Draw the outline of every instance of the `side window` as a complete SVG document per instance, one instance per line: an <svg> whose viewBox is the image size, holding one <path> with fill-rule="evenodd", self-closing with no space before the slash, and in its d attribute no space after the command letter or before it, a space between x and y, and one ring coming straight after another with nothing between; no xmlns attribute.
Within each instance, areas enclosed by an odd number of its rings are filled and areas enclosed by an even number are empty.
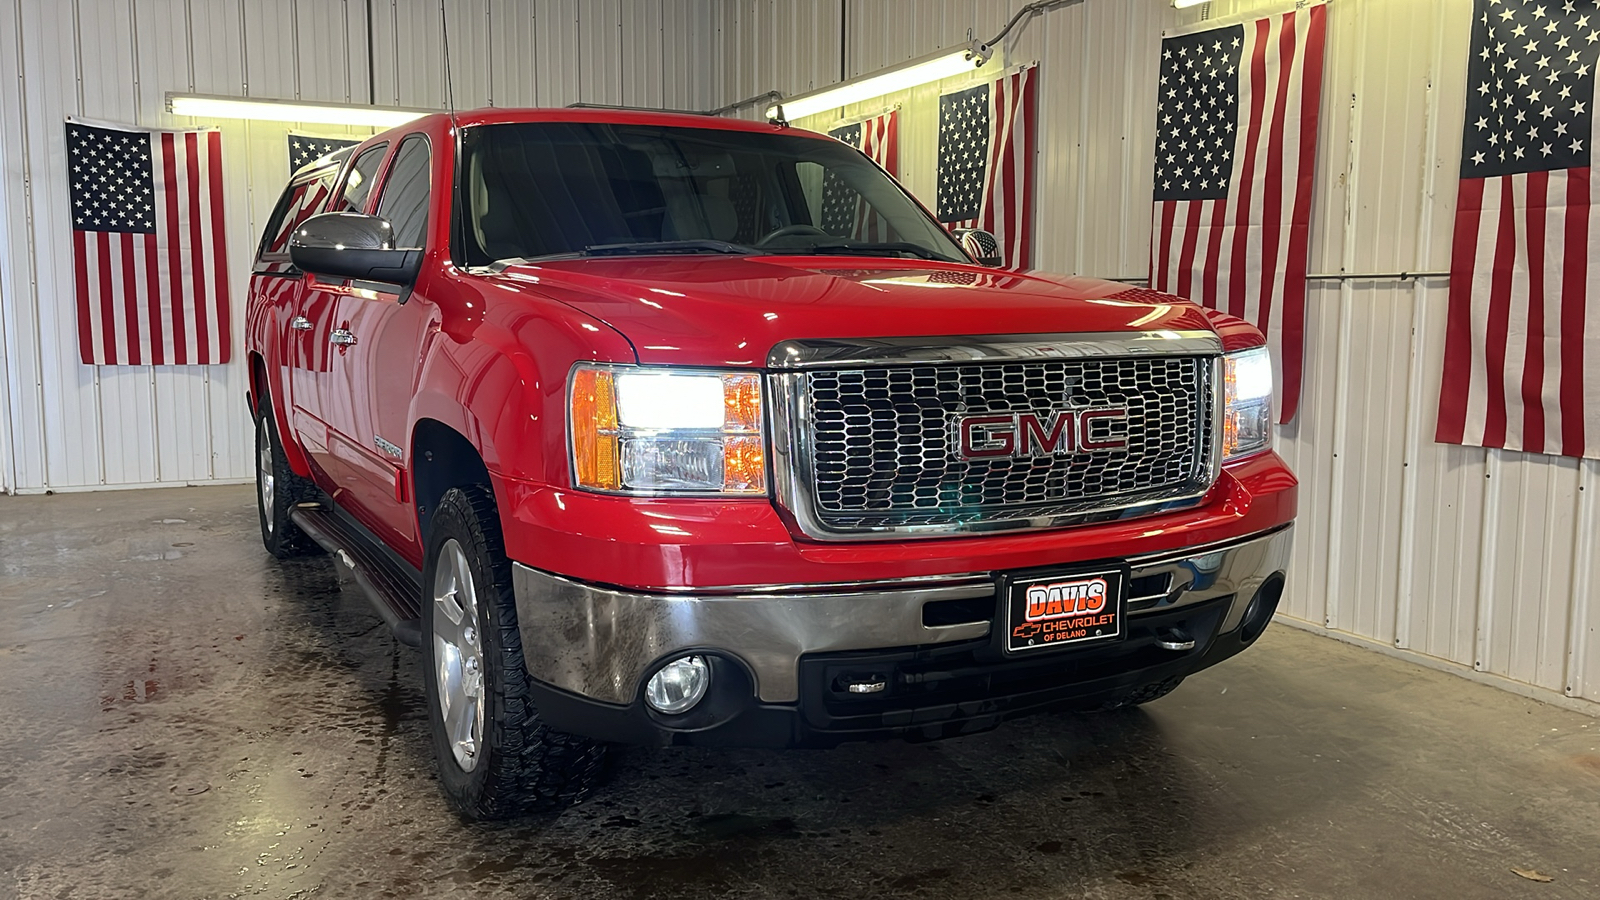
<svg viewBox="0 0 1600 900"><path fill-rule="evenodd" d="M315 178L292 182L284 191L268 220L258 251L257 270L276 271L288 268L288 242L295 228L308 218L320 211L332 191L338 169L329 168Z"/></svg>
<svg viewBox="0 0 1600 900"><path fill-rule="evenodd" d="M386 145L378 145L367 150L357 157L350 169L339 197L328 211L339 212L365 212L367 207L367 199L375 183L377 171L386 150Z"/></svg>
<svg viewBox="0 0 1600 900"><path fill-rule="evenodd" d="M416 249L425 247L430 191L430 145L424 135L411 135L402 142L396 154L380 198L377 214L390 222L394 230L394 246L399 249Z"/></svg>

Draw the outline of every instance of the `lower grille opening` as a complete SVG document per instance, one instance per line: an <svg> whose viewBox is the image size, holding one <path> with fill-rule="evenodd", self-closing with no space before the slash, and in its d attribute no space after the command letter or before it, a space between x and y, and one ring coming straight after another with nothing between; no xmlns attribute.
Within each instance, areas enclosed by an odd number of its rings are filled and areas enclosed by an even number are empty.
<svg viewBox="0 0 1600 900"><path fill-rule="evenodd" d="M1136 682L1146 674L1203 654L1214 640L1233 599L1229 595L1163 614L1144 615L1130 620L1127 639L1113 644L1012 659L998 658L988 639L892 651L863 651L808 655L801 661L801 688L810 728L835 732L912 726L1007 714L1079 698L1099 702L1098 691ZM1160 633L1176 628L1195 641L1194 647L1180 652L1159 646ZM873 690L848 691L851 682L871 683Z"/></svg>
<svg viewBox="0 0 1600 900"><path fill-rule="evenodd" d="M993 621L996 611L996 599L993 595L985 597L933 601L926 603L922 608L922 619L924 627L939 627Z"/></svg>

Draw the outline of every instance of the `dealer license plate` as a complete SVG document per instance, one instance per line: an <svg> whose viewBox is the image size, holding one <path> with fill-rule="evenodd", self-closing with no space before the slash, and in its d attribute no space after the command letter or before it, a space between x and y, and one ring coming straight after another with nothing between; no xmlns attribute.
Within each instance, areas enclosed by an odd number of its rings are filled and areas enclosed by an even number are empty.
<svg viewBox="0 0 1600 900"><path fill-rule="evenodd" d="M1006 629L1003 646L1007 653L1015 654L1120 640L1125 634L1127 574L1125 570L1109 570L1068 572L1007 578L1004 582L1007 598L1003 622Z"/></svg>

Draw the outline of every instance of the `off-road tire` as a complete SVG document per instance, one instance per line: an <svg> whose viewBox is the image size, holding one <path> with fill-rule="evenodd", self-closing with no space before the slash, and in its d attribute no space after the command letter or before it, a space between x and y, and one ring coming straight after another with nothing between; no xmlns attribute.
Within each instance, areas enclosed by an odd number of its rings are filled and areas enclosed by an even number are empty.
<svg viewBox="0 0 1600 900"><path fill-rule="evenodd" d="M442 790L464 817L474 820L502 819L565 808L585 798L602 777L606 756L606 745L551 729L542 720L532 702L515 607L510 564L506 556L495 503L488 486L476 485L447 491L433 513L427 538L422 621L424 667L431 736ZM484 736L472 771L465 771L453 755L439 698L433 622L434 586L442 550L450 539L457 541L465 554L475 587L484 673Z"/></svg>
<svg viewBox="0 0 1600 900"><path fill-rule="evenodd" d="M1108 701L1090 711L1097 712L1110 712L1148 703L1165 696L1178 687L1184 681L1184 676L1172 676L1163 680L1143 685L1123 695Z"/></svg>
<svg viewBox="0 0 1600 900"><path fill-rule="evenodd" d="M256 415L256 494L261 535L265 549L279 560L322 553L323 549L291 520L289 514L298 504L319 499L320 492L313 482L295 473L285 457L277 431L270 399L263 392ZM272 475L271 502L267 501L268 492L264 483L268 470Z"/></svg>

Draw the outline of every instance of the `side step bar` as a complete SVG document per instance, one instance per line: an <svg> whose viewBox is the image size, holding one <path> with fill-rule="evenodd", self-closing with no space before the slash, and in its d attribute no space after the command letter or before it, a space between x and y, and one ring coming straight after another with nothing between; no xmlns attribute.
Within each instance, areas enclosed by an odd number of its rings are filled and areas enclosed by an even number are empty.
<svg viewBox="0 0 1600 900"><path fill-rule="evenodd" d="M420 647L422 638L420 621L422 589L420 573L389 555L364 534L362 527L346 521L335 512L323 507L307 505L296 508L290 512L290 519L331 555L337 564L346 568L398 640L411 647Z"/></svg>

